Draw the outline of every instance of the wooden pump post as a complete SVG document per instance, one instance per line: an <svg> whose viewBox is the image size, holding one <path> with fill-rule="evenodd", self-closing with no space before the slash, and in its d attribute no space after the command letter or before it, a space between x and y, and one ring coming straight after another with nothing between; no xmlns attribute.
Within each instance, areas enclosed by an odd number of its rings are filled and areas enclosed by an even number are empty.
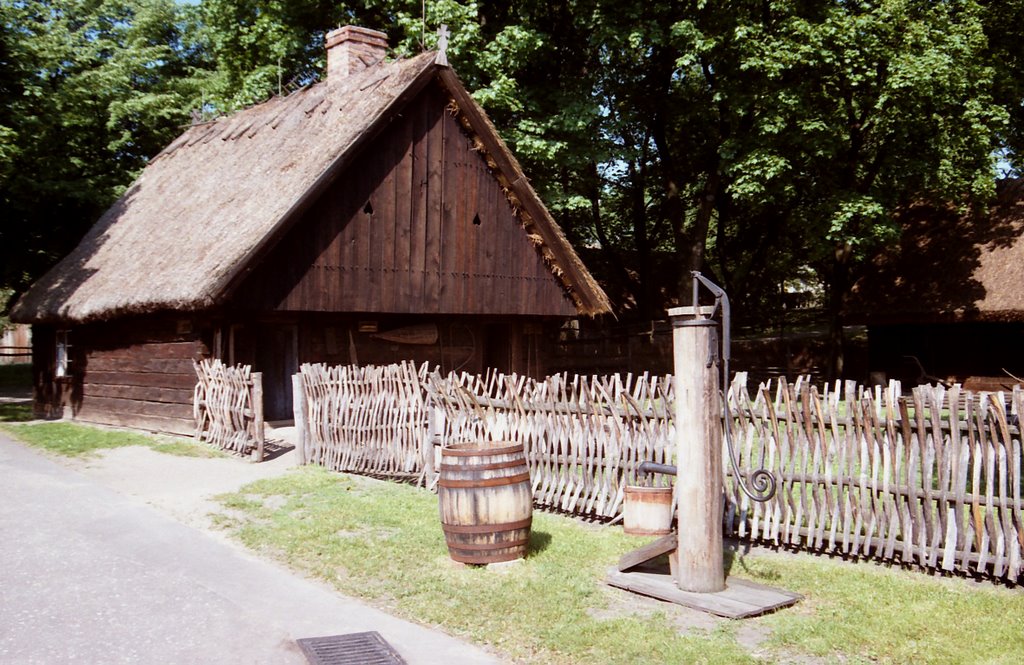
<svg viewBox="0 0 1024 665"><path fill-rule="evenodd" d="M717 322L705 316L714 312L712 307L681 307L668 311L673 325L675 400L675 433L677 449L676 497L678 509L678 560L676 584L683 591L709 593L725 590L722 518L723 513L722 418L719 389Z"/></svg>

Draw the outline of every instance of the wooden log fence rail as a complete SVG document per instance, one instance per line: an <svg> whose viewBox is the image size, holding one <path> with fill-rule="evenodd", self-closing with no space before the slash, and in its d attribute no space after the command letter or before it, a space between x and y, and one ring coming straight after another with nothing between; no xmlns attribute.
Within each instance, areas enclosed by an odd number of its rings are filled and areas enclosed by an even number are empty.
<svg viewBox="0 0 1024 665"><path fill-rule="evenodd" d="M426 364L419 366L409 362L387 366L344 366L328 367L322 364L303 364L300 373L306 413L303 459L333 470L399 477L423 476L424 470L432 465L433 449L428 444L428 416L422 384L427 372Z"/></svg>
<svg viewBox="0 0 1024 665"><path fill-rule="evenodd" d="M264 454L264 423L261 373L251 371L251 367L246 365L228 366L216 358L193 362L197 377L193 400L193 413L196 423L195 439L209 443L219 448L243 455L251 455L254 461L262 461Z"/></svg>
<svg viewBox="0 0 1024 665"><path fill-rule="evenodd" d="M1024 392L975 394L960 388L920 386L904 397L900 384L868 388L849 382L817 387L804 377L792 383L780 378L748 390L746 374L739 373L729 389L731 431L745 477L764 464L779 480L778 495L766 504L751 502L738 488L726 461L725 533L742 539L1021 582L1024 548L1024 511L1019 414L1024 413ZM428 373L425 366L400 365L389 368L303 368L309 432L308 459L334 469L429 479L433 472L433 445L485 441L511 441L524 444L537 506L608 519L619 518L626 484L666 485L672 480L663 476L639 478L635 470L641 461L674 464L672 376L581 376L561 374L540 380L491 372L484 375Z"/></svg>

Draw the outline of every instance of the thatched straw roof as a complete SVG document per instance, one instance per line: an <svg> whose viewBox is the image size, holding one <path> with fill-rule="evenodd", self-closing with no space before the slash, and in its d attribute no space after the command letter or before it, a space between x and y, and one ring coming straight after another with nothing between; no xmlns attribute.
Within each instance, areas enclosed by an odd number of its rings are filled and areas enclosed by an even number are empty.
<svg viewBox="0 0 1024 665"><path fill-rule="evenodd" d="M953 205L942 208L921 204L911 206L901 214L903 233L898 246L882 254L855 286L846 317L852 322L875 323L897 323L953 321L1024 321L1024 180L1008 179L998 183L996 200L986 215L960 214Z"/></svg>
<svg viewBox="0 0 1024 665"><path fill-rule="evenodd" d="M360 149L371 141L400 109L432 80L444 86L459 108L462 124L482 142L484 153L520 215L524 230L582 313L592 315L611 311L607 298L581 262L481 110L447 67L435 63L435 53L426 53L413 58L373 66L337 82L321 83L211 122L192 126L157 155L122 197L100 218L76 249L39 280L22 297L11 312L12 319L24 322L82 322L157 311L198 311L222 304L240 279L271 247L307 205L338 177Z"/></svg>

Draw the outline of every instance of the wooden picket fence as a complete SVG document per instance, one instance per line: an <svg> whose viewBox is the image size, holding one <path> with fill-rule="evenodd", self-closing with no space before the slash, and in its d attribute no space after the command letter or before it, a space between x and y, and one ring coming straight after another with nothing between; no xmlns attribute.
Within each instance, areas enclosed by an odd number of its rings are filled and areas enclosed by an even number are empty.
<svg viewBox="0 0 1024 665"><path fill-rule="evenodd" d="M335 470L397 477L422 476L428 464L424 457L433 455L432 445L428 445L428 416L422 384L428 367L406 362L387 366L342 366L328 367L322 364L303 364L300 369L300 408L305 415L300 445L304 446L301 458Z"/></svg>
<svg viewBox="0 0 1024 665"><path fill-rule="evenodd" d="M848 382L819 390L805 382L789 384L782 378L773 385L762 384L751 399L744 382L735 382L730 391L735 433L745 473L757 467L762 459L780 482L777 497L765 504L754 503L731 486L726 509L726 524L737 536L804 548L895 561L908 565L1020 581L1024 546L1021 440L1016 414L1024 413L1024 393L1018 385L1011 395L966 392L958 388L919 386L907 397L901 396L898 384L869 390Z"/></svg>
<svg viewBox="0 0 1024 665"><path fill-rule="evenodd" d="M742 475L748 476L763 464L778 480L778 494L767 503L755 503L739 490L727 461L724 466L726 478L725 532L740 539L900 563L1020 582L1024 552L1024 504L1022 500L1021 434L1015 418L1024 411L1024 394L1019 387L1009 396L924 386L903 397L898 384L868 390L851 382L818 388L805 380L764 382L751 392L741 372L728 390L731 430ZM428 479L433 475L433 445L477 441L511 441L524 443L537 505L581 515L612 519L620 517L625 486L671 483L667 476L637 477L640 461L674 464L673 391L671 376L586 377L563 374L539 380L513 375L427 374L425 366L402 365L385 368L302 367L309 424L309 459L333 469Z"/></svg>
<svg viewBox="0 0 1024 665"><path fill-rule="evenodd" d="M197 377L193 400L193 412L196 425L196 439L238 454L251 455L254 461L262 461L264 456L264 426L262 388L262 375L258 372L252 372L249 365L228 366L216 358L193 362Z"/></svg>
<svg viewBox="0 0 1024 665"><path fill-rule="evenodd" d="M467 374L431 377L429 387L433 401L445 414L440 434L442 444L476 441L510 441L523 444L530 469L535 504L573 513L608 518L619 516L626 484L668 484L664 476L637 478L636 469L641 461L672 462L671 423L672 385L671 376L585 376L562 374L536 380L526 377L491 373L484 377Z"/></svg>

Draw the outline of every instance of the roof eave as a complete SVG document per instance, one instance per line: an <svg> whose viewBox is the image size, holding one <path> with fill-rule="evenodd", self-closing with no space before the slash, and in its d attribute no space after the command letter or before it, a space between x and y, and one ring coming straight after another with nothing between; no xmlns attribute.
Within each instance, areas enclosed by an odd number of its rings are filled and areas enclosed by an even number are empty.
<svg viewBox="0 0 1024 665"><path fill-rule="evenodd" d="M466 119L508 181L511 189L535 223L544 243L558 259L558 268L566 273L565 277L556 274L563 287L570 291L576 309L581 314L593 317L612 313L610 299L586 268L535 191L519 165L483 110L467 91L454 71L448 67L438 67L438 79L455 100Z"/></svg>

